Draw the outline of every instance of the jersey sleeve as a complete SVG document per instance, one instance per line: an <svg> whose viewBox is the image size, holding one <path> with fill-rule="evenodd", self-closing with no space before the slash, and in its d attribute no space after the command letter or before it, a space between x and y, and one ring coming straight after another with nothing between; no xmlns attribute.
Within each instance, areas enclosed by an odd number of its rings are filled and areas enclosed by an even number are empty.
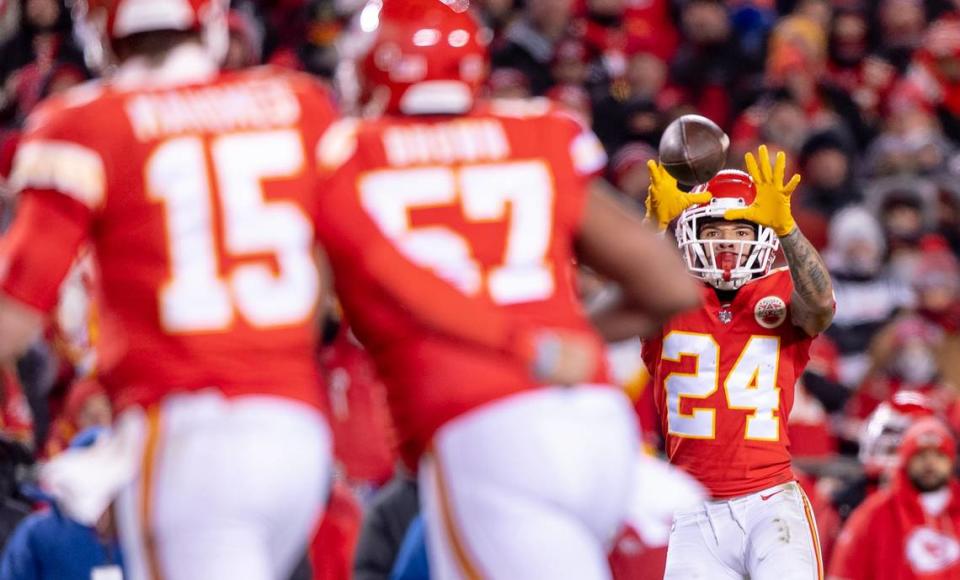
<svg viewBox="0 0 960 580"><path fill-rule="evenodd" d="M48 313L56 305L60 284L66 276L82 244L87 241L95 214L104 203L106 195L106 169L98 151L82 143L81 130L71 124L68 114L49 114L42 110L37 119L32 122L16 153L11 180L14 190L19 193L19 206L13 224L0 243L0 290L28 306Z"/></svg>
<svg viewBox="0 0 960 580"><path fill-rule="evenodd" d="M590 178L599 176L607 165L607 154L596 135L588 128L582 125L577 121L571 119L570 123L573 136L570 140L569 149L570 161L577 174L585 178Z"/></svg>
<svg viewBox="0 0 960 580"><path fill-rule="evenodd" d="M558 205L558 220L573 231L579 231L583 219L589 193L589 184L601 176L607 162L607 158L604 148L595 134L578 120L566 113L554 112L550 118L555 124L556 143L560 148L555 157L563 168L569 166L570 170L560 173L556 184L560 198ZM559 176L564 174L570 176L565 178Z"/></svg>
<svg viewBox="0 0 960 580"><path fill-rule="evenodd" d="M321 141L318 156L326 176L317 219L318 236L327 253L336 253L362 266L389 297L397 302L422 325L449 337L513 355L525 361L532 359L532 332L490 303L469 297L430 271L409 260L383 233L361 206L356 185L360 175L356 128L353 121L344 121L333 125Z"/></svg>

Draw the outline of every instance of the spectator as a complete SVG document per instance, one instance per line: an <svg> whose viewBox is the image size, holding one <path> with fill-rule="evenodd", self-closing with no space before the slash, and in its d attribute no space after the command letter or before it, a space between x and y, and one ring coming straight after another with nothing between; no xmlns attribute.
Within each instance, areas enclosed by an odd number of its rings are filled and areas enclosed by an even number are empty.
<svg viewBox="0 0 960 580"><path fill-rule="evenodd" d="M591 56L586 45L578 39L566 38L557 45L551 69L553 80L560 85L584 85L588 79L588 66Z"/></svg>
<svg viewBox="0 0 960 580"><path fill-rule="evenodd" d="M100 427L109 427L112 422L112 412L109 400L103 387L95 379L82 379L72 384L67 394L62 413L54 419L44 451L47 457L51 457L62 451L77 434L91 428Z"/></svg>
<svg viewBox="0 0 960 580"><path fill-rule="evenodd" d="M960 80L960 16L955 14L947 16L931 25L925 36L922 48L917 51L907 76L907 84L919 94L927 105L936 112L947 135L955 141L960 140Z"/></svg>
<svg viewBox="0 0 960 580"><path fill-rule="evenodd" d="M481 0L475 3L478 14L486 26L488 27L499 37L505 28L510 22L514 15L514 0Z"/></svg>
<svg viewBox="0 0 960 580"><path fill-rule="evenodd" d="M955 257L944 248L938 240L929 240L929 244L913 275L914 290L917 296L917 311L927 324L932 325L940 337L937 347L937 359L945 381L952 385L960 385L960 265Z"/></svg>
<svg viewBox="0 0 960 580"><path fill-rule="evenodd" d="M622 78L626 73L626 51L629 44L636 39L631 38L632 29L624 26L624 18L627 8L626 0L585 0L586 8L585 14L576 23L578 33L590 53L599 56L596 63L599 67L598 76L607 81L615 81Z"/></svg>
<svg viewBox="0 0 960 580"><path fill-rule="evenodd" d="M608 150L614 151L632 142L642 142L654 148L658 147L661 134L667 123L666 112L660 109L655 101L640 97L620 103L614 97L610 96L595 106L596 111L594 129Z"/></svg>
<svg viewBox="0 0 960 580"><path fill-rule="evenodd" d="M592 107L588 93L584 88L578 85L556 85L548 91L546 96L558 104L565 109L579 121L583 126L588 127L592 124Z"/></svg>
<svg viewBox="0 0 960 580"><path fill-rule="evenodd" d="M108 510L94 528L82 525L65 516L52 502L49 508L29 516L18 527L4 550L0 567L0 580L56 580L90 578L122 578L123 560L112 515L112 510ZM78 434L71 443L72 448L90 447L104 430L100 428L94 428Z"/></svg>
<svg viewBox="0 0 960 580"><path fill-rule="evenodd" d="M568 33L572 15L573 0L528 0L521 16L507 27L501 40L493 49L492 60L493 69L506 68L519 70L529 81L532 94L543 95L554 83L550 70L557 45Z"/></svg>
<svg viewBox="0 0 960 580"><path fill-rule="evenodd" d="M19 523L31 513L30 500L21 494L19 482L25 469L34 463L32 450L22 443L13 439L0 434L0 547L5 546Z"/></svg>
<svg viewBox="0 0 960 580"><path fill-rule="evenodd" d="M811 129L804 110L786 90L777 90L769 93L745 111L737 120L730 133L731 141L731 150L728 156L728 164L737 165L747 151L755 151L762 143L772 150L785 152L787 159L786 173L796 172L798 168L794 165ZM807 233L807 227L802 229Z"/></svg>
<svg viewBox="0 0 960 580"><path fill-rule="evenodd" d="M862 201L863 196L855 179L855 146L841 130L829 129L814 133L808 137L801 150L799 162L804 179L795 195L800 205L817 212L828 218L844 207Z"/></svg>
<svg viewBox="0 0 960 580"><path fill-rule="evenodd" d="M829 495L830 508L823 510L827 518L837 520L837 524L847 520L852 512L868 497L887 485L897 469L897 453L906 430L919 419L936 415L932 405L927 397L917 392L901 391L888 400L880 404L862 425L858 422L854 423L859 430L859 459L864 470L852 478L838 482ZM821 515L817 513L819 525Z"/></svg>
<svg viewBox="0 0 960 580"><path fill-rule="evenodd" d="M643 141L653 147L657 147L664 127L683 104L684 93L675 86L667 83L668 64L660 57L644 48L628 47L625 74L607 90L597 95L595 130L610 151L614 151L632 141Z"/></svg>
<svg viewBox="0 0 960 580"><path fill-rule="evenodd" d="M919 95L911 93L910 86L902 85L891 95L888 114L884 120L882 132L873 141L867 153L866 164L869 175L880 176L903 173L924 175L944 170L953 147L943 134L933 108L923 102Z"/></svg>
<svg viewBox="0 0 960 580"><path fill-rule="evenodd" d="M960 384L960 318L960 266L951 253L946 250L942 241L931 239L916 266L909 274L916 298L915 314L908 317L922 323L930 334L936 337L935 356L938 368L945 382L951 385ZM896 339L899 319L876 335L869 349L872 368L882 368L897 350Z"/></svg>
<svg viewBox="0 0 960 580"><path fill-rule="evenodd" d="M924 198L920 193L921 183L917 182L918 187L907 189L892 189L883 195L878 208L887 246L887 263L892 274L906 284L911 283L912 275L923 252L921 245L928 231L927 220L929 213Z"/></svg>
<svg viewBox="0 0 960 580"><path fill-rule="evenodd" d="M650 176L646 164L648 160L657 159L657 151L644 142L633 142L622 147L613 157L611 164L611 174L614 185L638 206L642 207L646 199L648 188L650 184Z"/></svg>
<svg viewBox="0 0 960 580"><path fill-rule="evenodd" d="M849 410L852 414L861 418L866 417L882 402L891 399L897 392L908 391L922 393L937 411L946 415L957 396L953 388L944 383L942 367L938 355L942 345L942 330L913 313L898 318L882 331L876 342L883 342L883 348L874 347L872 368L859 388Z"/></svg>
<svg viewBox="0 0 960 580"><path fill-rule="evenodd" d="M943 184L938 189L936 195L936 205L934 209L934 231L945 240L956 257L960 258L960 196L952 185Z"/></svg>
<svg viewBox="0 0 960 580"><path fill-rule="evenodd" d="M960 485L953 476L956 457L956 439L938 419L928 418L917 422L907 430L898 453L900 465L890 487L867 499L851 516L837 542L829 577L835 580L942 579L956 578L960 573Z"/></svg>
<svg viewBox="0 0 960 580"><path fill-rule="evenodd" d="M866 9L863 3L854 1L836 6L830 25L828 40L828 67L831 78L840 86L850 91L854 90L860 80L860 66L868 55L869 45L869 26Z"/></svg>
<svg viewBox="0 0 960 580"><path fill-rule="evenodd" d="M705 116L709 117L722 127L729 127L733 119L734 105L733 95L742 91L741 78L749 66L732 32L732 26L726 6L721 2L710 0L693 0L682 9L681 18L683 41L672 63L670 74L671 81L684 88L688 103Z"/></svg>
<svg viewBox="0 0 960 580"><path fill-rule="evenodd" d="M261 49L260 42L255 25L246 13L236 10L231 10L228 15L229 37L229 43L223 65L224 70L232 70L244 68L259 64L261 57Z"/></svg>
<svg viewBox="0 0 960 580"><path fill-rule="evenodd" d="M870 132L857 107L846 90L833 84L827 75L828 69L826 32L816 20L802 16L791 16L781 20L771 35L765 70L765 82L769 90L784 90L803 110L810 127L817 130L837 126L850 132L857 144L863 144L871 137Z"/></svg>
<svg viewBox="0 0 960 580"><path fill-rule="evenodd" d="M902 73L910 63L915 50L920 47L924 36L926 24L926 17L922 0L881 0L877 14L879 27L876 31L879 41L881 54Z"/></svg>
<svg viewBox="0 0 960 580"><path fill-rule="evenodd" d="M0 63L0 118L16 112L19 105L23 114L38 100L40 89L40 80L45 78L56 63L70 63L77 66L83 66L83 59L71 36L72 26L69 12L63 0L25 0L22 4L20 30L0 47L0 54L4 55ZM21 97L26 97L30 103L18 103L15 92L18 84L21 88Z"/></svg>
<svg viewBox="0 0 960 580"><path fill-rule="evenodd" d="M829 242L824 258L832 275L837 307L836 317L827 333L840 352L839 381L850 389L859 385L871 362L865 351L876 334L898 311L912 304L912 293L884 271L885 242L882 230L876 219L863 207L855 206L838 213L830 223Z"/></svg>
<svg viewBox="0 0 960 580"><path fill-rule="evenodd" d="M394 477L376 496L365 514L356 551L354 566L354 580L387 580L397 560L400 549L411 523L420 511L417 493L417 478L404 468L398 468Z"/></svg>

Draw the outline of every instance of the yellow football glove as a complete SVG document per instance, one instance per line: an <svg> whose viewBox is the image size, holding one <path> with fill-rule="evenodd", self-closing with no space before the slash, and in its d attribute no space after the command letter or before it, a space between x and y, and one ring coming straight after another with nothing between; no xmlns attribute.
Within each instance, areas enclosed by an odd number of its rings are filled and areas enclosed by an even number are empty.
<svg viewBox="0 0 960 580"><path fill-rule="evenodd" d="M727 210L724 215L725 220L747 220L773 229L779 237L783 237L791 233L796 227L791 211L790 203L791 197L802 177L795 173L788 183L784 186L785 156L783 152L777 152L775 164L771 167L769 152L764 144L758 150L759 163L750 152L746 153L745 160L747 171L755 183L757 194L754 202L746 208Z"/></svg>
<svg viewBox="0 0 960 580"><path fill-rule="evenodd" d="M708 203L713 197L709 192L691 193L684 193L677 187L677 180L670 175L662 165L652 160L648 160L647 165L650 174L651 180L646 201L647 219L656 223L659 230L664 231L671 222L692 205Z"/></svg>

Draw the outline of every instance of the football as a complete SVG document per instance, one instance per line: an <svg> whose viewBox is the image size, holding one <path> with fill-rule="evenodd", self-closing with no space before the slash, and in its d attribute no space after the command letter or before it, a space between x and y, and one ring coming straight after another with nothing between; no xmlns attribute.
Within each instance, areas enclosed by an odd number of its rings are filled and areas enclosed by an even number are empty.
<svg viewBox="0 0 960 580"><path fill-rule="evenodd" d="M666 171L683 185L692 186L706 182L725 166L729 143L729 138L718 125L709 119L700 115L688 114L677 118L666 127L659 145L659 158Z"/></svg>

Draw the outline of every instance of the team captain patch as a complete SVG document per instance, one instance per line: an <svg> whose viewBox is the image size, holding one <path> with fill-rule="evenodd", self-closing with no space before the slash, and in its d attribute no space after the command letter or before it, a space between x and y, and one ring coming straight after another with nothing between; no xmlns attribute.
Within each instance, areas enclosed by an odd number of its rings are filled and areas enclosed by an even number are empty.
<svg viewBox="0 0 960 580"><path fill-rule="evenodd" d="M756 321L765 328L771 329L780 326L786 318L787 310L784 300L777 296L768 296L759 300L756 304L754 313Z"/></svg>

